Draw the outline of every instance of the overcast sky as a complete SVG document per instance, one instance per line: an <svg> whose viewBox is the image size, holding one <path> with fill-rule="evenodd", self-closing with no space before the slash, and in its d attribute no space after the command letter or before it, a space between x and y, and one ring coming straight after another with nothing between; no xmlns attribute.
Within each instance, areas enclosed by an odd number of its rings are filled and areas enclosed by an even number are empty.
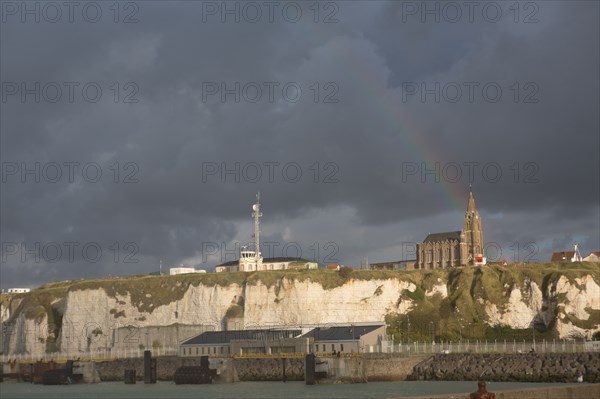
<svg viewBox="0 0 600 399"><path fill-rule="evenodd" d="M1 287L34 287L48 281L148 273L180 263L209 270L222 261L234 260L237 246L252 241L251 205L261 192L263 256L295 256L359 266L364 257L373 262L413 258L410 244L422 240L430 232L461 230L470 182L482 220L488 259L548 261L553 250L570 250L577 241L584 256L600 248L599 147L599 3L592 1L481 2L469 6L462 2L359 1L270 3L167 1L51 3L2 1L1 40Z"/></svg>

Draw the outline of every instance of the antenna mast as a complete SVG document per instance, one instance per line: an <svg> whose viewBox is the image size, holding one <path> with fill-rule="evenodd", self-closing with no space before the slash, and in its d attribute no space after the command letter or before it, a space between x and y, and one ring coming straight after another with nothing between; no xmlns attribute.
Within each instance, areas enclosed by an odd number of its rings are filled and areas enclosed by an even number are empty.
<svg viewBox="0 0 600 399"><path fill-rule="evenodd" d="M574 248L574 257L576 262L580 262L583 260L578 248L578 244L576 243L573 244Z"/></svg>
<svg viewBox="0 0 600 399"><path fill-rule="evenodd" d="M252 216L254 217L255 227L254 237L255 239L255 259L257 270L260 270L260 266L262 265L262 259L260 251L260 219L263 215L260 211L260 192L258 192L256 196L257 199L255 204L252 206L253 212Z"/></svg>

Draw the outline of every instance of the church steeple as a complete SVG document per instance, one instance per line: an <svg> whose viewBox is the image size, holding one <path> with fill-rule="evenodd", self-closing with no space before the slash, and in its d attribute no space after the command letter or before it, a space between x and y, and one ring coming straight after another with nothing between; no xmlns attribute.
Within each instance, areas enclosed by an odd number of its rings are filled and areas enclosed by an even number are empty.
<svg viewBox="0 0 600 399"><path fill-rule="evenodd" d="M469 195L468 204L467 208L467 212L477 212L475 205L475 202L472 191L472 187L470 185L469 190L470 188Z"/></svg>
<svg viewBox="0 0 600 399"><path fill-rule="evenodd" d="M475 205L475 200L472 191L471 185L469 188L469 195L467 209L465 215L463 232L465 237L466 251L466 255L469 264L473 264L474 258L478 256L483 256L483 247L484 247L481 223L481 220Z"/></svg>

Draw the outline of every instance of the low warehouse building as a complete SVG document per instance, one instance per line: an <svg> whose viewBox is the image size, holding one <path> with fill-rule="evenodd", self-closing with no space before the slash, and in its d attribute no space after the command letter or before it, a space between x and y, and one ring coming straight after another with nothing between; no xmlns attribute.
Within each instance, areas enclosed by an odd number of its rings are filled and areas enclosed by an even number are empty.
<svg viewBox="0 0 600 399"><path fill-rule="evenodd" d="M301 337L308 338L312 338L314 342L312 351L316 353L323 352L328 352L355 353L369 351L373 348L378 348L379 352L385 345L386 340L385 329L385 324L378 324L376 325L351 325L316 328L305 334Z"/></svg>
<svg viewBox="0 0 600 399"><path fill-rule="evenodd" d="M309 353L328 352L353 353L379 351L385 351L388 343L385 324L370 324L368 325L349 325L326 327L317 327L302 335L301 329L259 329L247 330L213 331L206 332L183 342L180 346L179 355L183 357L192 357L206 355L217 356L259 354L270 355L280 353Z"/></svg>
<svg viewBox="0 0 600 399"><path fill-rule="evenodd" d="M240 355L256 353L268 354L281 353L294 353L299 352L307 353L312 341L306 338L300 338L301 330L279 330L257 329L255 330L213 331L203 333L182 343L180 347L180 356L190 357L191 356L214 355Z"/></svg>

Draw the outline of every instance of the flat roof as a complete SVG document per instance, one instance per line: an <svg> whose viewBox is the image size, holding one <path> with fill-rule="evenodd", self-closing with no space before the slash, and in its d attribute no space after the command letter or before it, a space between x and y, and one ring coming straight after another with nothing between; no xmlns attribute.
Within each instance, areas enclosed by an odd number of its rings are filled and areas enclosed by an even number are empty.
<svg viewBox="0 0 600 399"><path fill-rule="evenodd" d="M341 341L358 340L361 336L371 332L384 326L384 324L378 324L376 325L355 325L339 326L319 328L320 327L315 328L302 336L302 338L308 338L312 337L316 341Z"/></svg>
<svg viewBox="0 0 600 399"><path fill-rule="evenodd" d="M181 345L223 344L228 344L233 340L276 340L297 337L301 335L301 330L297 329L283 330L257 329L251 330L241 330L219 331L213 331L205 332L182 343Z"/></svg>

